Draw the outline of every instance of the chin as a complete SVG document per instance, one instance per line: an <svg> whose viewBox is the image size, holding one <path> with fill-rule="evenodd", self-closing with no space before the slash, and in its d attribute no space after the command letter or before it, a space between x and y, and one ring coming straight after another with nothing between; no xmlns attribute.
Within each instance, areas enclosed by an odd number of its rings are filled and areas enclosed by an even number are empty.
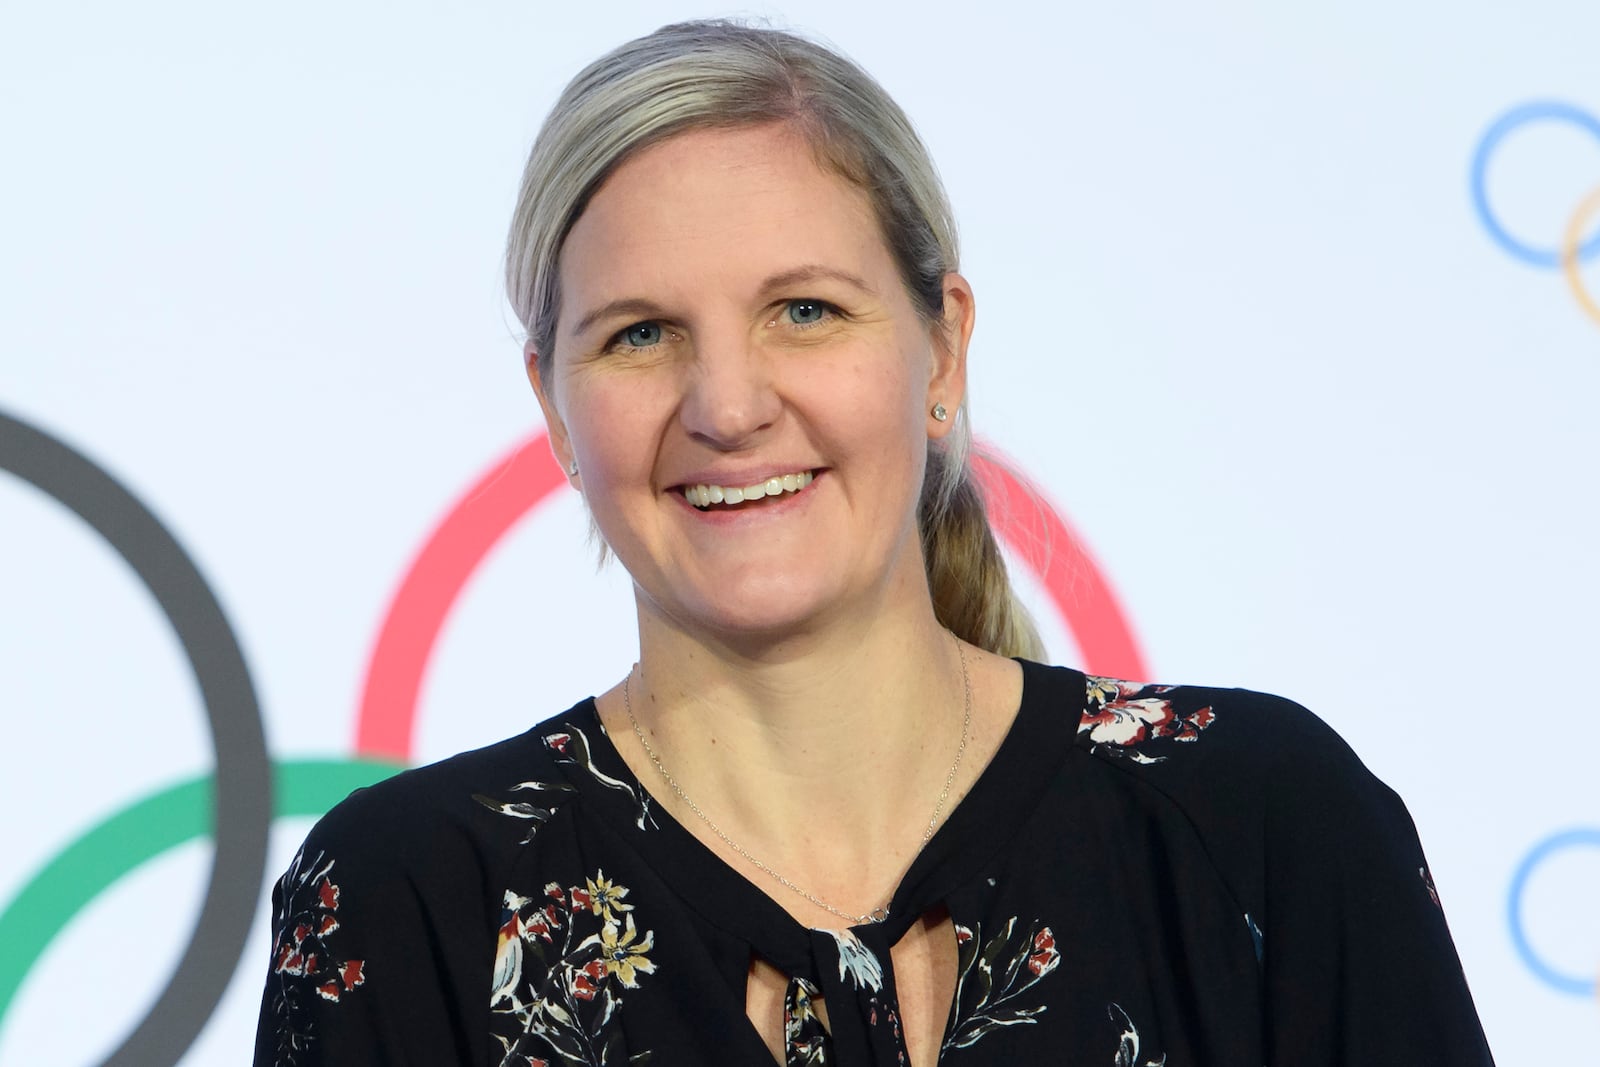
<svg viewBox="0 0 1600 1067"><path fill-rule="evenodd" d="M808 630L838 607L838 599L821 594L820 590L799 590L790 581L770 581L744 582L740 586L713 590L709 597L680 600L663 613L683 629L710 632L729 644L768 643Z"/></svg>

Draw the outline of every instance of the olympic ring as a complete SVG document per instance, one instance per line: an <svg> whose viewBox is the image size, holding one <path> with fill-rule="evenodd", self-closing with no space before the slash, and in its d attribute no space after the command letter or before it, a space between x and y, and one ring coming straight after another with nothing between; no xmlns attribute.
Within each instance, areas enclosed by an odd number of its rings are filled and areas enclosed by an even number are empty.
<svg viewBox="0 0 1600 1067"><path fill-rule="evenodd" d="M1579 269L1581 233L1590 218L1600 211L1600 187L1597 187L1582 201L1569 222L1562 248L1562 264L1563 272L1581 308L1592 318L1600 323L1600 305L1586 289Z"/></svg>
<svg viewBox="0 0 1600 1067"><path fill-rule="evenodd" d="M1537 844L1522 861L1514 874L1509 892L1508 915L1513 942L1518 953L1529 968L1537 977L1561 992L1587 997L1600 990L1600 980L1593 978L1578 978L1564 974L1549 966L1534 950L1523 927L1521 913L1522 897L1531 874L1538 865L1555 853L1567 848L1584 846L1600 848L1600 828L1579 828L1558 833Z"/></svg>
<svg viewBox="0 0 1600 1067"><path fill-rule="evenodd" d="M462 588L489 550L520 518L542 506L565 481L541 429L504 455L457 500L414 558L386 611L368 668L358 714L355 748L357 755L410 762L420 690L438 635ZM1145 678L1144 661L1125 615L1110 586L1073 531L1039 493L1002 465L976 456L974 466L992 510L997 532L1041 581L1080 647L1088 670L1117 677Z"/></svg>
<svg viewBox="0 0 1600 1067"><path fill-rule="evenodd" d="M1600 119L1572 105L1554 101L1537 101L1518 106L1496 120L1483 135L1474 154L1471 170L1471 189L1474 206L1483 224L1493 239L1512 255L1534 266L1554 269L1561 265L1562 251L1531 246L1508 232L1500 223L1489 204L1486 186L1486 173L1490 155L1504 138L1518 128L1531 122L1546 120L1565 121L1578 126L1600 140ZM1578 258L1586 260L1600 252L1600 233L1579 246Z"/></svg>
<svg viewBox="0 0 1600 1067"><path fill-rule="evenodd" d="M540 506L565 479L549 450L547 437L542 430L508 452L459 498L428 538L409 567L385 613L368 665L357 714L356 755L409 762L420 690L435 641L459 593L485 555L519 518Z"/></svg>
<svg viewBox="0 0 1600 1067"><path fill-rule="evenodd" d="M8 950L0 960L0 1026L4 1025L10 1005L23 980L50 944L87 904L137 867L171 849L210 833L207 816L213 779L208 776L183 781L137 801L103 821L51 858L0 913L0 941ZM277 817L320 816L354 789L371 784L401 769L396 765L372 761L302 760L277 764L273 769ZM165 1060L144 1062L176 1063L178 1056ZM248 894L253 913L256 893Z"/></svg>
<svg viewBox="0 0 1600 1067"><path fill-rule="evenodd" d="M109 1057L106 1064L176 1064L207 1022L243 955L265 867L271 808L270 768L260 710L247 665L228 620L196 565L161 522L128 490L82 454L36 428L0 412L0 466L59 501L103 537L144 583L173 627L196 678L209 721L216 758L214 797L215 851L209 882L196 925L173 973L149 1014Z"/></svg>

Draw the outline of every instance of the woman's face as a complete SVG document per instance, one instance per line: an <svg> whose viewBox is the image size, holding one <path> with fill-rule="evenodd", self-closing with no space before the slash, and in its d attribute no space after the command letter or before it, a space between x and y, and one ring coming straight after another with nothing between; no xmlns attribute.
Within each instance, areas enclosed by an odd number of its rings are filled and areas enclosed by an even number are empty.
<svg viewBox="0 0 1600 1067"><path fill-rule="evenodd" d="M970 290L957 274L946 278L946 324L934 335L912 305L865 194L817 164L805 142L779 125L736 130L687 132L641 152L610 175L574 226L561 252L558 326L548 380L541 381L532 352L528 361L559 459L578 464L577 480L605 540L634 578L645 625L654 617L680 629L727 637L776 636L839 619L871 620L903 598L926 597L915 514L929 439L949 429L929 414L936 401L954 413L964 388L964 351L973 313ZM728 501L759 485L759 499Z"/></svg>

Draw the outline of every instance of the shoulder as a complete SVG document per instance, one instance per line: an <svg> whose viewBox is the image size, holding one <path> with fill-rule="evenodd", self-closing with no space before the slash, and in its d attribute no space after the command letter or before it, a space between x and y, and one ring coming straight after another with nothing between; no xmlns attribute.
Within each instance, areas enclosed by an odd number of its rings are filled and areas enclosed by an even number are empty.
<svg viewBox="0 0 1600 1067"><path fill-rule="evenodd" d="M562 775L560 752L583 722L585 703L514 738L397 775L348 795L317 822L273 891L273 948L258 1037L258 1063L481 1062L488 1049L464 1057L462 1049L478 1049L488 1037L487 997L507 892L525 863L539 864L543 851L529 846L573 805L577 792Z"/></svg>
<svg viewBox="0 0 1600 1067"><path fill-rule="evenodd" d="M541 773L550 762L540 726L521 735L428 765L407 769L372 785L355 790L326 813L312 831L313 838L350 849L403 856L415 843L440 837L471 833L479 823L478 811L484 806L475 797L501 795L513 790L525 780L554 777Z"/></svg>
<svg viewBox="0 0 1600 1067"><path fill-rule="evenodd" d="M1257 903L1275 879L1298 887L1321 878L1347 885L1391 878L1397 891L1434 898L1412 820L1401 798L1370 771L1348 744L1324 720L1293 700L1252 690L1136 683L1089 676L1076 741L1106 770L1138 791L1158 794L1197 835L1240 899Z"/></svg>
<svg viewBox="0 0 1600 1067"><path fill-rule="evenodd" d="M550 737L559 737L585 705L580 705L513 738L400 773L353 792L327 812L312 828L302 849L305 865L320 857L347 878L379 887L388 882L427 887L453 881L480 881L468 872L488 873L513 861L520 848L576 795L560 771Z"/></svg>
<svg viewBox="0 0 1600 1067"><path fill-rule="evenodd" d="M1391 849L1410 866L1419 851L1410 817L1399 797L1367 769L1355 752L1325 721L1292 699L1246 689L1134 682L1088 675L1076 730L1076 747L1107 775L1108 787L1163 798L1159 804L1191 827L1232 882L1258 882L1267 864L1306 859L1321 863L1347 845L1346 855Z"/></svg>
<svg viewBox="0 0 1600 1067"><path fill-rule="evenodd" d="M1149 768L1152 780L1178 784L1195 775L1211 779L1222 775L1236 790L1253 783L1265 788L1282 787L1297 791L1318 785L1335 786L1340 782L1377 784L1348 744L1322 719L1294 700L1249 689L1133 682L1090 675L1085 677L1085 697L1077 728L1078 744L1108 761Z"/></svg>
<svg viewBox="0 0 1600 1067"><path fill-rule="evenodd" d="M1076 730L1077 770L1096 769L1091 785L1112 809L1160 823L1169 838L1198 846L1244 916L1262 975L1265 1009L1271 1021L1269 1059L1273 1063L1490 1063L1421 844L1404 804L1325 721L1294 701L1252 690L1140 683L1088 676ZM1175 897L1196 890L1194 880L1172 886ZM1342 1046L1328 1044L1328 1034L1340 1035Z"/></svg>

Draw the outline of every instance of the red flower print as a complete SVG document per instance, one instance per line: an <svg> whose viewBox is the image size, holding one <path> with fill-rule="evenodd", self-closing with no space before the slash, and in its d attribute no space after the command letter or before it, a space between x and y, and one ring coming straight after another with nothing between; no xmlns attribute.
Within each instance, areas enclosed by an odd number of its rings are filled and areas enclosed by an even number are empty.
<svg viewBox="0 0 1600 1067"><path fill-rule="evenodd" d="M1060 956L1052 928L1038 921L1021 928L1015 915L986 940L981 925L974 931L958 925L958 972L951 1025L942 1047L942 1051L969 1047L991 1032L1008 1027L1035 1023L1046 1010L1045 1003L1028 1003L1033 987L1058 967Z"/></svg>
<svg viewBox="0 0 1600 1067"><path fill-rule="evenodd" d="M327 1000L338 1001L343 992L364 984L364 961L356 960L340 963L333 977L317 986L317 993Z"/></svg>
<svg viewBox="0 0 1600 1067"><path fill-rule="evenodd" d="M596 871L592 878L546 882L541 899L505 890L490 1005L494 1034L505 1052L495 1060L503 1067L532 1067L544 1063L600 1065L620 1062L605 1052L614 1042L625 990L638 988L640 977L657 969L646 953L653 947L653 931L638 932L629 907L619 901L629 891Z"/></svg>
<svg viewBox="0 0 1600 1067"><path fill-rule="evenodd" d="M561 928L558 914L553 906L547 906L534 912L527 921L524 929L527 934L540 937L547 943L554 943L550 931Z"/></svg>
<svg viewBox="0 0 1600 1067"><path fill-rule="evenodd" d="M555 733L548 735L544 738L547 747L563 755L567 755L567 748L572 739L570 734L564 733Z"/></svg>
<svg viewBox="0 0 1600 1067"><path fill-rule="evenodd" d="M1216 720L1215 712L1209 706L1181 715L1169 695L1174 689L1168 686L1148 686L1091 677L1088 681L1088 706L1079 723L1078 733L1087 736L1095 750L1125 757L1142 764L1163 762L1167 757L1147 755L1139 746L1146 742L1165 738L1181 742L1192 742Z"/></svg>
<svg viewBox="0 0 1600 1067"><path fill-rule="evenodd" d="M606 973L605 961L601 959L594 959L575 972L573 980L573 995L579 1000L592 1001L599 992Z"/></svg>
<svg viewBox="0 0 1600 1067"><path fill-rule="evenodd" d="M274 919L278 934L274 949L274 973L280 981L271 1006L277 1018L278 1063L286 1066L295 1064L314 1036L296 1023L298 1013L304 1010L304 998L312 993L324 1000L338 1002L345 993L365 984L364 961L339 959L329 937L341 928L335 913L340 903L340 887L330 879L335 862L319 854L308 862L303 852L297 855L278 885L279 907Z"/></svg>
<svg viewBox="0 0 1600 1067"><path fill-rule="evenodd" d="M1040 929L1033 939L1031 953L1027 961L1027 967L1036 976L1041 977L1054 969L1059 964L1059 953L1055 946L1055 939L1050 928L1047 926Z"/></svg>

